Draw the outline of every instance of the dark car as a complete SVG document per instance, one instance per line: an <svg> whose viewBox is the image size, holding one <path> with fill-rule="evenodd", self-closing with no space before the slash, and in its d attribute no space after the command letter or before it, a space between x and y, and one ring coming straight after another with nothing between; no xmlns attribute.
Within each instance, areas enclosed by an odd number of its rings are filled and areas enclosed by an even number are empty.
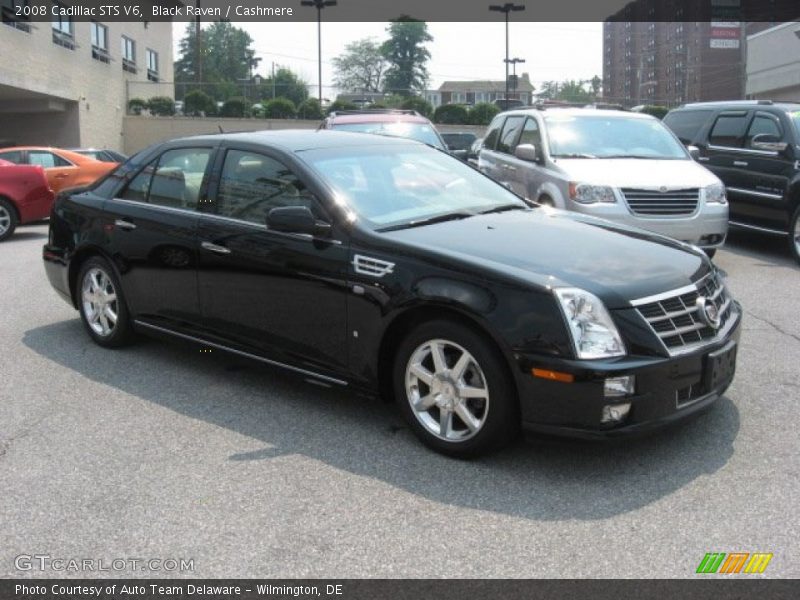
<svg viewBox="0 0 800 600"><path fill-rule="evenodd" d="M800 103L775 102L760 100L687 104L668 113L664 120L684 144L695 148L693 152L697 160L717 175L726 186L731 224L756 231L788 236L789 245L794 258L800 263Z"/></svg>
<svg viewBox="0 0 800 600"><path fill-rule="evenodd" d="M472 145L477 141L477 135L471 132L441 132L440 134L446 144L448 149L453 155L462 160L467 161L470 157L470 152Z"/></svg>
<svg viewBox="0 0 800 600"><path fill-rule="evenodd" d="M703 253L677 241L585 216L530 206L501 185L445 153L408 140L328 131L276 131L193 137L160 144L138 154L93 188L60 195L51 218L50 240L42 252L51 285L79 312L89 335L102 347L125 345L135 331L188 340L293 371L312 381L395 398L420 440L439 451L460 456L479 454L512 439L519 427L593 437L631 433L674 421L710 406L726 389L733 378L741 312L719 273Z"/></svg>
<svg viewBox="0 0 800 600"><path fill-rule="evenodd" d="M409 138L443 150L448 150L447 145L431 121L413 110L387 109L363 109L361 110L352 110L336 111L329 114L320 126L321 129L329 129L345 131L377 134L393 137Z"/></svg>
<svg viewBox="0 0 800 600"><path fill-rule="evenodd" d="M102 162L119 163L125 162L128 157L120 152L108 149L84 148L70 148L71 151L94 159Z"/></svg>

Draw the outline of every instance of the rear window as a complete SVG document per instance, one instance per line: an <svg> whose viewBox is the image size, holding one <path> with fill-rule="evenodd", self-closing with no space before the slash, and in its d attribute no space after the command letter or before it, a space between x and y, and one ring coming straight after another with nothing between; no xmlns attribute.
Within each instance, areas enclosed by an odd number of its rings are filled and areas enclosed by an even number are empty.
<svg viewBox="0 0 800 600"><path fill-rule="evenodd" d="M712 110L682 110L670 112L665 118L663 122L667 125L684 144L691 144L697 134L712 114Z"/></svg>
<svg viewBox="0 0 800 600"><path fill-rule="evenodd" d="M744 136L747 123L747 112L722 114L718 117L713 126L709 138L709 142L711 145L727 147L742 147L744 140Z"/></svg>

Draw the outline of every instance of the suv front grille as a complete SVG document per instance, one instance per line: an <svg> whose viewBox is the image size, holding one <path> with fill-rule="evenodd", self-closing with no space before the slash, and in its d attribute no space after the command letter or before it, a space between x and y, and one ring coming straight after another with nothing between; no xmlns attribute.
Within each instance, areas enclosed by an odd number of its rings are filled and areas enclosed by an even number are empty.
<svg viewBox="0 0 800 600"><path fill-rule="evenodd" d="M713 340L732 317L732 301L725 288L716 273L711 273L694 286L676 291L674 295L666 294L653 301L646 299L633 303L640 314L649 324L670 354L678 354L698 345ZM716 307L720 316L720 325L718 329L711 328L702 318L696 301L701 296L711 300Z"/></svg>
<svg viewBox="0 0 800 600"><path fill-rule="evenodd" d="M699 188L671 190L666 191L628 188L622 188L622 193L629 207L634 214L642 216L662 216L666 217L692 215L697 209L699 198Z"/></svg>

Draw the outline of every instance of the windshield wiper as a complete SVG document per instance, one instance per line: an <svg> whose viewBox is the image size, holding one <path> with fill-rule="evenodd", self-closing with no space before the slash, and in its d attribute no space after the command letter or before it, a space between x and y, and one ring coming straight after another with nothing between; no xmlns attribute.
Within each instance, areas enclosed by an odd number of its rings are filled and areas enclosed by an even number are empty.
<svg viewBox="0 0 800 600"><path fill-rule="evenodd" d="M467 218L474 216L474 213L464 211L455 212L442 214L423 219L408 222L376 229L379 232L386 232L422 226L449 221Z"/></svg>
<svg viewBox="0 0 800 600"><path fill-rule="evenodd" d="M479 211L480 216L481 215L504 212L514 210L527 210L528 207L526 206L514 203L509 203L490 208L485 210Z"/></svg>
<svg viewBox="0 0 800 600"><path fill-rule="evenodd" d="M593 159L598 157L591 154L585 153L568 153L564 154L560 154L552 155L552 158L586 158Z"/></svg>
<svg viewBox="0 0 800 600"><path fill-rule="evenodd" d="M626 158L635 159L663 160L669 160L675 157L667 157L655 155L648 155L626 154L616 154L614 155L602 155L596 158L605 159L622 159Z"/></svg>

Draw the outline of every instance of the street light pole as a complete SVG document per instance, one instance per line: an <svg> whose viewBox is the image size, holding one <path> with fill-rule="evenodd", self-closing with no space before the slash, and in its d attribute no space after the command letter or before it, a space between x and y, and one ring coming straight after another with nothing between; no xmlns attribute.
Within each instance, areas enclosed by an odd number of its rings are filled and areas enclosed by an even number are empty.
<svg viewBox="0 0 800 600"><path fill-rule="evenodd" d="M318 92L320 105L322 102L322 63L321 40L321 16L323 8L335 6L337 5L337 0L301 0L301 6L313 7L317 8L318 18Z"/></svg>
<svg viewBox="0 0 800 600"><path fill-rule="evenodd" d="M525 10L525 5L516 5L511 2L508 2L502 5L490 5L488 10L495 12L502 12L505 16L505 37L506 35L505 44L506 48L505 55L505 108L508 109L509 81L508 65L509 63L509 14L512 12L517 12Z"/></svg>
<svg viewBox="0 0 800 600"><path fill-rule="evenodd" d="M512 66L513 71L512 75L514 83L514 92L516 96L518 85L518 81L516 75L516 64L525 63L525 59L517 58L516 57L512 59L506 59L505 61L507 66L510 63Z"/></svg>

